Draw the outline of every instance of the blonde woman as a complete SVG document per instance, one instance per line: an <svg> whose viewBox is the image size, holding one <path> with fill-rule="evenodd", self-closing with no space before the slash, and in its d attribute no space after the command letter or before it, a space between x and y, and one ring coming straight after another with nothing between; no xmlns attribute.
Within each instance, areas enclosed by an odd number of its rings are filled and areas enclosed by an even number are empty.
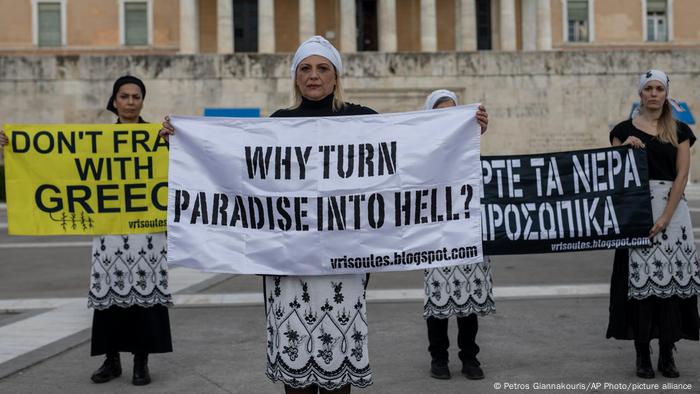
<svg viewBox="0 0 700 394"><path fill-rule="evenodd" d="M673 119L668 95L670 83L668 76L660 70L649 70L640 77L638 90L641 102L640 110L637 116L617 124L609 134L613 146L625 145L646 149L649 172L652 208L654 223L648 234L653 244L649 247L616 250L611 282L609 323L606 338L634 340L636 355L636 375L642 378L655 378L650 352L650 340L659 339L658 371L666 378L680 377L673 356L674 344L681 339L698 340L700 327L696 296L700 291L700 273L689 212L684 193L689 171L690 149L696 138L688 126Z"/></svg>
<svg viewBox="0 0 700 394"><path fill-rule="evenodd" d="M372 384L372 375L369 363L368 348L368 329L365 294L368 275L360 274L313 276L265 276L263 282L267 330L267 360L266 375L274 382L283 382L285 392L298 394L349 393L352 386L363 388ZM376 114L373 109L344 101L341 82L342 62L339 52L328 40L315 35L300 45L293 58L291 73L293 102L291 106L274 112L270 117L303 117L342 116ZM174 134L174 129L166 116L161 135L166 136Z"/></svg>

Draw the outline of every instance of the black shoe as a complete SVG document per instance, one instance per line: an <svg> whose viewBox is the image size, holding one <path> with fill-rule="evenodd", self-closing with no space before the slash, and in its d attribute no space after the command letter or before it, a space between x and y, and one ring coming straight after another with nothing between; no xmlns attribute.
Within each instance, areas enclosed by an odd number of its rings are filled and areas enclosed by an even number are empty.
<svg viewBox="0 0 700 394"><path fill-rule="evenodd" d="M118 352L113 354L107 354L106 358L103 364L92 374L91 379L94 383L104 383L121 376L122 371Z"/></svg>
<svg viewBox="0 0 700 394"><path fill-rule="evenodd" d="M646 379L651 379L655 378L655 373L651 365L651 360L649 359L646 360L637 356L636 371L636 375L641 378Z"/></svg>
<svg viewBox="0 0 700 394"><path fill-rule="evenodd" d="M659 347L658 371L666 378L678 378L680 375L676 367L675 362L673 356L673 351L676 347L672 344L660 344Z"/></svg>
<svg viewBox="0 0 700 394"><path fill-rule="evenodd" d="M149 372L148 365L148 356L149 355L145 354L134 355L133 377L132 380L133 385L140 386L147 385L151 382L151 378Z"/></svg>
<svg viewBox="0 0 700 394"><path fill-rule="evenodd" d="M438 379L451 379L451 374L449 369L447 360L433 360L431 363L430 373L431 377Z"/></svg>
<svg viewBox="0 0 700 394"><path fill-rule="evenodd" d="M651 362L650 351L648 343L644 344L639 343L635 341L636 357L636 375L641 378L646 379L651 379L655 377L655 374Z"/></svg>
<svg viewBox="0 0 700 394"><path fill-rule="evenodd" d="M468 360L464 362L461 370L462 374L468 379L473 380L477 380L484 379L485 376L483 371L478 360L474 359L475 360Z"/></svg>

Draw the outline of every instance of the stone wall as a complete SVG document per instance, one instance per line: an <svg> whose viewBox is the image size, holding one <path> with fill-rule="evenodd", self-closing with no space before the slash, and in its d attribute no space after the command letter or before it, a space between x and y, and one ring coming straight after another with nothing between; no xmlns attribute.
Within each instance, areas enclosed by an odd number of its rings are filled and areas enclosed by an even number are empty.
<svg viewBox="0 0 700 394"><path fill-rule="evenodd" d="M381 112L406 111L420 108L426 95L436 87L456 90L463 102L483 102L490 114L491 124L483 140L483 154L511 154L571 150L607 146L609 129L628 115L632 103L638 100L637 87L638 74L649 68L659 68L669 72L671 80L671 96L688 103L700 119L700 50L676 50L644 51L598 51L504 52L409 54L360 53L346 56L343 82L348 100L369 106ZM0 123L41 122L113 122L115 117L104 109L114 79L127 72L143 77L148 89L144 113L146 120L157 122L166 114L201 115L204 107L260 107L264 116L289 103L291 84L289 75L290 55L234 55L159 56L98 56L0 57ZM692 181L700 181L700 165L695 148L691 164Z"/></svg>

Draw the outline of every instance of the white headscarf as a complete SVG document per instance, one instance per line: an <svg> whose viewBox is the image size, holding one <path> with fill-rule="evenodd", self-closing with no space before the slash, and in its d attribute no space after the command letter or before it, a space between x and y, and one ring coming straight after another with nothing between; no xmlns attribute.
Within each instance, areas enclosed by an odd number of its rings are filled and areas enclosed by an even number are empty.
<svg viewBox="0 0 700 394"><path fill-rule="evenodd" d="M658 81L663 84L668 95L670 81L667 75L663 71L652 69L641 75L639 82L639 87L638 92L641 93L644 87L648 82L653 81Z"/></svg>
<svg viewBox="0 0 700 394"><path fill-rule="evenodd" d="M453 100L456 106L458 103L457 97L455 93L449 90L444 89L440 89L432 92L427 98L425 102L424 109L428 110L429 109L433 109L436 104L440 99L445 98L449 98Z"/></svg>
<svg viewBox="0 0 700 394"><path fill-rule="evenodd" d="M657 81L663 84L666 90L667 98L671 104L673 106L677 108L679 107L674 100L670 98L668 93L669 91L670 80L666 74L662 70L651 69L646 72L640 76L639 82L638 93L642 94L641 93L647 83L651 81ZM636 118L640 113L640 107L636 107L630 116L630 118Z"/></svg>
<svg viewBox="0 0 700 394"><path fill-rule="evenodd" d="M298 48L293 58L291 69L291 77L293 81L295 78L296 70L301 61L310 56L315 55L321 56L329 60L334 65L338 75L342 74L342 62L340 54L336 48L327 40L320 36L313 36L301 44Z"/></svg>

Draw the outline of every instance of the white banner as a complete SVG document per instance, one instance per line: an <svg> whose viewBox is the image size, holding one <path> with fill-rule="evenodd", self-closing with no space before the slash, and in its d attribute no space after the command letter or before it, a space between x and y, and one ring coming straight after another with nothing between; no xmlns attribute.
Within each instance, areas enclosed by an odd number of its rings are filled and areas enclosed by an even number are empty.
<svg viewBox="0 0 700 394"><path fill-rule="evenodd" d="M302 118L216 118L172 117L176 132L170 142L168 224L168 263L214 272L285 275L319 275L419 269L482 262L480 202L480 129L475 117L476 105L437 110L379 115Z"/></svg>

